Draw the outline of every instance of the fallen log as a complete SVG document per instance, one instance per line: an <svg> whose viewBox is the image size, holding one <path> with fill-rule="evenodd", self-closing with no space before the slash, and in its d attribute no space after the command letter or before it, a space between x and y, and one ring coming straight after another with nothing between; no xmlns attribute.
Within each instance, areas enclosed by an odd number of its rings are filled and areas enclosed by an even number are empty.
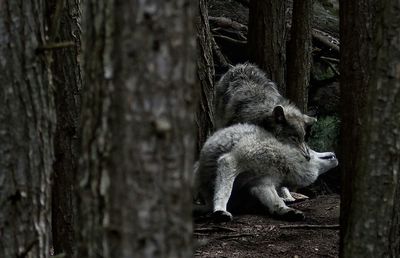
<svg viewBox="0 0 400 258"><path fill-rule="evenodd" d="M232 20L228 18L224 17L217 17L209 16L209 19L210 25L214 25L215 27L228 28L236 30L245 31L247 32L248 27L247 26L240 23Z"/></svg>
<svg viewBox="0 0 400 258"><path fill-rule="evenodd" d="M313 29L312 31L312 35L313 39L324 45L334 52L338 55L339 55L340 49L340 45L339 40L329 35L329 34L316 29Z"/></svg>
<svg viewBox="0 0 400 258"><path fill-rule="evenodd" d="M240 23L225 17L214 17L210 16L209 19L212 30L215 37L221 38L229 41L235 44L245 45L247 41L247 35L248 27ZM325 46L328 50L333 52L337 55L339 55L340 49L340 44L339 40L327 33L317 29L312 29L312 36L313 40L321 45ZM236 37L241 39L236 39L232 37L222 34L233 34L231 33L237 34ZM290 24L287 29L290 30ZM224 30L230 30L225 33ZM236 30L236 33L231 30Z"/></svg>

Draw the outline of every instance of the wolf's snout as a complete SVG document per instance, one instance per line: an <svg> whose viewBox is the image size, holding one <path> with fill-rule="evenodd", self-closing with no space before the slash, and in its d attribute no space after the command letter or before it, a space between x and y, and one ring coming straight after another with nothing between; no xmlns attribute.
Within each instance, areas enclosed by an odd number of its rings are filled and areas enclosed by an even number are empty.
<svg viewBox="0 0 400 258"><path fill-rule="evenodd" d="M330 153L330 154L320 157L321 159L330 160L335 160L336 158L335 154L334 153Z"/></svg>

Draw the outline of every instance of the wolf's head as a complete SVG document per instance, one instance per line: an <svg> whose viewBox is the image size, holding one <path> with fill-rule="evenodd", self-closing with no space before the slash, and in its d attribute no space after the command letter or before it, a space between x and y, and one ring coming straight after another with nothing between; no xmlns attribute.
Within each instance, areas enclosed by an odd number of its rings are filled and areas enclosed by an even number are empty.
<svg viewBox="0 0 400 258"><path fill-rule="evenodd" d="M309 149L311 165L315 167L318 171L318 175L320 175L324 173L337 166L339 163L334 153L332 152L325 152L321 153L314 151L311 149Z"/></svg>
<svg viewBox="0 0 400 258"><path fill-rule="evenodd" d="M306 146L309 157L304 157L303 151L286 145L286 154L287 163L293 168L290 173L286 174L284 185L288 186L305 187L311 184L317 180L318 176L330 170L338 165L338 160L333 152L328 152L320 153L313 150Z"/></svg>
<svg viewBox="0 0 400 258"><path fill-rule="evenodd" d="M304 145L308 131L312 124L316 122L316 118L311 117L300 112L296 107L291 105L283 106L279 105L274 108L272 112L272 128L270 128L274 134L280 141L284 142L298 146L306 152L307 149Z"/></svg>

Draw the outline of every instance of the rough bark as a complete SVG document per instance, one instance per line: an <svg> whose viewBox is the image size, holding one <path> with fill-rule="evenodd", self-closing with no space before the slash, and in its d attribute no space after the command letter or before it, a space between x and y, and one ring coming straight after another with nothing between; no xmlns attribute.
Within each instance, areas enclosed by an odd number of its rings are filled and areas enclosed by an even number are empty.
<svg viewBox="0 0 400 258"><path fill-rule="evenodd" d="M193 94L195 79L195 43L194 30L195 2L187 0L159 1L154 2L86 0L84 28L83 48L88 50L84 57L84 81L88 85L83 94L83 121L81 170L79 177L79 217L80 229L78 257L192 257L191 243L192 239L190 181L194 148L194 105Z"/></svg>
<svg viewBox="0 0 400 258"><path fill-rule="evenodd" d="M308 88L310 80L311 59L312 43L312 29L311 25L313 0L295 0L293 3L292 24L291 29L291 35L288 47L287 68L287 97L294 102L301 111L305 112L307 111L308 97Z"/></svg>
<svg viewBox="0 0 400 258"><path fill-rule="evenodd" d="M354 191L355 169L355 161L358 159L360 146L360 136L365 127L363 122L360 117L366 113L366 94L371 72L370 61L373 55L371 47L372 33L371 13L372 7L368 0L362 1L340 1L340 21L341 45L346 47L342 47L340 59L341 59L340 67L341 81L340 81L342 105L341 120L340 154L342 181L341 222L341 253L345 238L344 235L348 228L350 211L352 204L352 195Z"/></svg>
<svg viewBox="0 0 400 258"><path fill-rule="evenodd" d="M80 172L76 174L77 200L77 230L76 234L77 250L74 257L107 257L108 243L105 242L108 222L106 216L109 208L106 191L110 181L106 167L111 142L109 128L109 110L112 85L110 81L113 67L111 61L113 24L115 19L113 6L115 1L102 1L93 0L84 2L82 16L82 85L82 109L80 123L80 133L81 141L79 145L80 157L78 168Z"/></svg>
<svg viewBox="0 0 400 258"><path fill-rule="evenodd" d="M197 31L197 40L198 50L197 65L197 73L200 83L200 96L196 114L197 142L196 153L198 153L209 135L214 129L214 112L213 108L214 98L214 75L215 75L213 58L212 47L212 37L208 19L207 0L199 0L199 12L196 25Z"/></svg>
<svg viewBox="0 0 400 258"><path fill-rule="evenodd" d="M249 54L249 60L254 63L267 72L267 74L271 79L277 83L279 89L282 94L286 93L285 75L286 61L286 1L274 0L251 0L249 10L248 50Z"/></svg>
<svg viewBox="0 0 400 258"><path fill-rule="evenodd" d="M46 33L45 8L43 1L8 0L0 2L0 118L0 240L0 257L16 257L39 258L48 257L50 249L50 180L54 155L53 150L53 138L55 127L55 118L53 94L53 86L51 82L51 75L48 69L50 58L49 51L40 51L46 43Z"/></svg>
<svg viewBox="0 0 400 258"><path fill-rule="evenodd" d="M80 31L78 18L80 18L80 5L78 0L65 0L61 1L49 0L47 16L49 20L50 30L49 40L54 43L63 44L69 43L71 46L51 51L53 60L51 70L53 75L55 92L55 102L57 119L56 130L54 141L54 148L55 156L52 192L52 234L54 254L59 254L63 253L68 257L72 257L74 250L74 194L74 175L78 164L77 141L79 106L80 101L79 92L81 85L81 81L80 70L78 62L78 54L80 46Z"/></svg>
<svg viewBox="0 0 400 258"><path fill-rule="evenodd" d="M342 75L346 68L346 76L342 83L348 91L343 94L347 96L347 101L357 102L359 109L353 112L362 111L359 115L353 114L355 120L351 120L360 136L356 138L357 142L349 140L342 156L348 155L355 161L351 163L345 158L346 165L344 173L344 190L342 210L342 219L343 223L341 253L341 257L400 257L400 179L399 175L400 165L400 74L399 70L400 64L400 18L396 12L400 7L400 3L396 1L359 1L355 3L343 1L341 6L342 12L341 17L343 24L342 45L348 47L349 41L358 43L358 48L352 51L348 48L342 52ZM365 108L360 110L361 104L357 100L360 96L354 96L354 84L367 93L368 99L363 101ZM368 89L362 88L361 83L368 85ZM351 155L350 149L359 155ZM345 121L349 127L349 116ZM360 61L359 57L368 58Z"/></svg>

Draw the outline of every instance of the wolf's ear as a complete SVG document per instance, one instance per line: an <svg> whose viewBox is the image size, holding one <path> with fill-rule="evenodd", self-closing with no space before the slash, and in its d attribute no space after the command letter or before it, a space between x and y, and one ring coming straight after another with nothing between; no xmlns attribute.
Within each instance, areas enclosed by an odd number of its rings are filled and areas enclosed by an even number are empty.
<svg viewBox="0 0 400 258"><path fill-rule="evenodd" d="M305 123L307 126L310 126L316 122L317 120L316 118L308 116L309 115L303 115Z"/></svg>
<svg viewBox="0 0 400 258"><path fill-rule="evenodd" d="M273 111L273 115L275 119L276 122L280 123L284 123L286 120L284 110L282 106L281 105L277 105L279 106L274 107Z"/></svg>

